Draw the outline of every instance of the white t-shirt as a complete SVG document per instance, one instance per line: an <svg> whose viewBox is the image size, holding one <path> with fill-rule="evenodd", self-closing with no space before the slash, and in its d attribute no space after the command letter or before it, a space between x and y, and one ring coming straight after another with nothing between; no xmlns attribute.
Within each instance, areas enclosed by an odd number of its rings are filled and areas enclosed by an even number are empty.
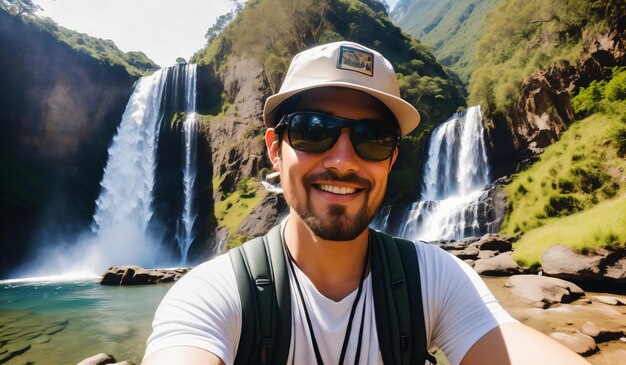
<svg viewBox="0 0 626 365"><path fill-rule="evenodd" d="M153 324L153 332L149 338L145 356L161 349L177 346L191 346L207 350L221 358L227 364L232 364L236 355L241 329L241 305L234 272L228 255L224 254L194 268L172 287L158 307ZM469 266L436 246L419 242L415 244L419 263L427 345L442 349L451 364L458 364L474 343L490 330L501 324L515 321L499 304L481 279ZM294 265L304 295L318 345L324 364L337 364L339 359L351 309L357 294L356 290L337 303L322 295L305 275ZM363 291L357 307L344 363L354 364L363 307L365 302L364 323L361 352L359 364L383 364L378 344L371 280L368 274L363 285ZM292 336L288 364L315 364L316 360L302 303L294 282L293 274L290 270L292 314Z"/></svg>

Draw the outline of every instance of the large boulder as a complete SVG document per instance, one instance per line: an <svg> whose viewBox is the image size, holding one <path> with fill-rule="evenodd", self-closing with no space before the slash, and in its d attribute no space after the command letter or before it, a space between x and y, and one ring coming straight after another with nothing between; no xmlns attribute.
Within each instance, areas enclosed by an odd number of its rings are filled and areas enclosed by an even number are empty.
<svg viewBox="0 0 626 365"><path fill-rule="evenodd" d="M523 80L519 88L519 99L512 102L505 112L485 111L485 120L489 137L492 162L495 167L507 166L515 161L521 162L540 153L549 145L559 139L563 131L576 119L570 101L570 94L575 88L588 86L592 80L606 79L612 67L624 64L626 55L626 41L622 30L615 29L605 33L589 33L583 40L581 59L576 64L562 63L544 70L534 72Z"/></svg>
<svg viewBox="0 0 626 365"><path fill-rule="evenodd" d="M626 299L622 299L617 297L611 296L602 295L598 295L596 296L592 296L589 298L593 301L603 303L605 304L619 306L626 305Z"/></svg>
<svg viewBox="0 0 626 365"><path fill-rule="evenodd" d="M274 225L276 225L280 218L286 211L288 206L282 194L268 192L265 197L242 222L238 228L237 233L249 238L261 236L268 232Z"/></svg>
<svg viewBox="0 0 626 365"><path fill-rule="evenodd" d="M496 256L485 259L479 259L475 261L474 270L481 275L498 276L503 276L521 274L523 270L515 261L512 257L512 252L507 252Z"/></svg>
<svg viewBox="0 0 626 365"><path fill-rule="evenodd" d="M163 283L176 281L189 271L189 268L163 269L145 269L141 267L132 265L127 265L123 266L112 266L104 273L99 281L101 285L141 285Z"/></svg>
<svg viewBox="0 0 626 365"><path fill-rule="evenodd" d="M550 336L570 349L575 352L583 356L589 356L598 351L598 347L593 338L585 334L578 332L574 333L554 332Z"/></svg>
<svg viewBox="0 0 626 365"><path fill-rule="evenodd" d="M505 236L498 234L487 234L482 236L480 240L474 244L479 250L483 251L483 250L503 252L511 251L514 238L509 236Z"/></svg>
<svg viewBox="0 0 626 365"><path fill-rule="evenodd" d="M579 282L596 283L608 284L612 283L620 286L626 284L626 247L610 247L597 249L586 254L575 250L570 247L558 245L547 249L542 256L542 266L543 270L546 275Z"/></svg>
<svg viewBox="0 0 626 365"><path fill-rule="evenodd" d="M590 336L598 343L605 342L613 340L618 339L624 336L624 332L621 330L616 330L601 328L596 325L592 322L588 321L581 326L581 332Z"/></svg>
<svg viewBox="0 0 626 365"><path fill-rule="evenodd" d="M584 291L576 285L561 279L535 275L516 275L510 277L505 284L511 291L515 295L530 302L535 304L540 307L547 308L556 303L569 303L585 295Z"/></svg>
<svg viewBox="0 0 626 365"><path fill-rule="evenodd" d="M94 355L87 358L78 363L77 365L134 365L134 363L126 360L119 362L117 362L113 356L105 353L101 353Z"/></svg>

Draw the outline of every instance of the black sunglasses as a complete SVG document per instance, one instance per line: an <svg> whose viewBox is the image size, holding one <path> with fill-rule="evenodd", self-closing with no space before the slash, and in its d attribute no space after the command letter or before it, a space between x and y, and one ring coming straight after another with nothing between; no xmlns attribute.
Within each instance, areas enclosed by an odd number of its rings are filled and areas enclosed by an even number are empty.
<svg viewBox="0 0 626 365"><path fill-rule="evenodd" d="M274 128L278 134L282 134L283 128L287 128L289 144L296 150L309 153L321 153L332 148L338 139L343 128L350 128L350 139L357 155L363 159L373 161L382 161L389 158L398 144L400 137L399 128L395 122L376 120L354 120L341 118L326 114L315 112L295 112L283 116L278 124Z"/></svg>

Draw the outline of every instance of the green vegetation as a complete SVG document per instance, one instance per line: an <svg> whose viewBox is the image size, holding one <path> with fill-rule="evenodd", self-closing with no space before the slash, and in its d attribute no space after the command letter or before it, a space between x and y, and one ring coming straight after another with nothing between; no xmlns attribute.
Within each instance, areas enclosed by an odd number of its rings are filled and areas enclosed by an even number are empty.
<svg viewBox="0 0 626 365"><path fill-rule="evenodd" d="M254 58L261 65L266 88L260 92L268 95L277 92L281 84L291 58L298 52L321 43L343 40L353 41L380 51L393 65L398 77L402 96L420 111L422 118L421 126L403 142L403 148L391 175L389 187L394 189L389 199L393 201L404 199L415 192L415 186L404 181L416 181L419 173L419 145L425 141L429 131L449 117L460 106L465 105L462 83L449 75L426 48L417 41L411 39L390 21L383 3L377 0L257 0L247 2L245 6L227 26L224 20L219 20L207 33L208 44L191 58L190 62L211 65L222 74L241 58ZM223 93L221 104L212 110L211 114L228 112L230 103L236 96Z"/></svg>
<svg viewBox="0 0 626 365"><path fill-rule="evenodd" d="M249 178L242 178L237 184L236 190L230 194L226 194L222 193L221 201L215 203L215 214L218 226L228 228L228 234L226 248L229 249L235 247L246 241L250 237L245 237L237 233L237 230L244 218L249 215L252 211L266 195L266 191L260 182L255 179ZM219 192L220 178L213 178L213 192Z"/></svg>
<svg viewBox="0 0 626 365"><path fill-rule="evenodd" d="M548 69L552 65L573 64L578 61L581 54L583 40L588 33L604 31L615 27L626 8L626 4L621 0L606 0L602 1L580 0L557 1L545 0L507 0L501 2L488 17L485 33L478 43L477 54L481 61L480 65L472 75L470 82L469 104L482 104L490 112L504 112L511 103L518 99L519 86L525 77L535 71Z"/></svg>
<svg viewBox="0 0 626 365"><path fill-rule="evenodd" d="M10 15L20 19L25 23L50 34L76 51L82 53L86 54L102 63L114 66L119 66L125 68L128 73L133 76L144 76L160 68L142 52L135 52L133 51L125 53L118 49L113 41L92 37L86 34L77 32L60 26L50 18L43 18L33 14L41 8L30 0L0 0L0 11L4 11Z"/></svg>
<svg viewBox="0 0 626 365"><path fill-rule="evenodd" d="M505 189L509 198L506 218L502 228L504 234L523 235L514 247L514 258L526 265L538 265L543 252L552 245L561 244L581 249L588 249L607 245L626 244L626 146L626 122L623 111L614 113L616 103L623 107L624 99L610 103L605 98L596 102L604 106L608 112L595 114L572 125L562 136L561 140L546 149L538 161L527 170L515 175L512 182Z"/></svg>
<svg viewBox="0 0 626 365"><path fill-rule="evenodd" d="M584 117L599 112L621 115L624 121L626 121L626 67L613 67L611 79L607 80L593 80L587 88L580 88L577 95L572 98L572 106L577 115ZM620 140L619 134L616 138ZM622 142L624 137L621 137Z"/></svg>
<svg viewBox="0 0 626 365"><path fill-rule="evenodd" d="M218 35L210 28L210 43L192 57L191 62L201 64L214 64L221 69L228 67L228 57L245 56L256 58L262 66L268 94L278 90L293 55L314 45L343 39L358 42L381 52L392 62L400 80L401 91L404 98L416 106L422 114L425 127L439 124L464 103L460 83L450 77L429 52L418 42L407 37L389 19L383 4L376 0L325 0L321 1L307 0L265 0L248 2L242 11Z"/></svg>
<svg viewBox="0 0 626 365"><path fill-rule="evenodd" d="M499 1L497 0L401 0L393 11L391 16L401 28L424 43L432 45L434 53L442 64L448 67L460 77L461 81L467 85L471 74L477 66L475 52L477 42L484 32L485 24L491 20L487 15Z"/></svg>
<svg viewBox="0 0 626 365"><path fill-rule="evenodd" d="M527 170L515 175L512 182L505 189L509 198L508 213L501 231L506 234L520 234L549 223L559 217L570 215L576 212L588 209L605 200L614 198L626 192L626 161L620 153L612 137L617 133L624 133L626 126L616 115L595 115L575 123L562 136L561 140L546 149L538 161Z"/></svg>
<svg viewBox="0 0 626 365"><path fill-rule="evenodd" d="M587 250L608 245L626 245L626 193L619 197L605 201L584 212L574 214L559 220L555 220L541 227L526 233L519 241L515 243L513 256L517 261L529 266L536 266L540 263L543 252L550 247L558 244L570 246L580 250Z"/></svg>

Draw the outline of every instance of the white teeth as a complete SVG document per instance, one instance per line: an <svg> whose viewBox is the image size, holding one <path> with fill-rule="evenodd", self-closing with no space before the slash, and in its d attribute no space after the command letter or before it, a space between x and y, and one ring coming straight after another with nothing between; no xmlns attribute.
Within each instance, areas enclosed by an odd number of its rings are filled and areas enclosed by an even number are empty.
<svg viewBox="0 0 626 365"><path fill-rule="evenodd" d="M324 191L331 192L331 193L343 195L355 193L356 192L356 188L348 187L341 187L330 185L320 185L320 189Z"/></svg>

